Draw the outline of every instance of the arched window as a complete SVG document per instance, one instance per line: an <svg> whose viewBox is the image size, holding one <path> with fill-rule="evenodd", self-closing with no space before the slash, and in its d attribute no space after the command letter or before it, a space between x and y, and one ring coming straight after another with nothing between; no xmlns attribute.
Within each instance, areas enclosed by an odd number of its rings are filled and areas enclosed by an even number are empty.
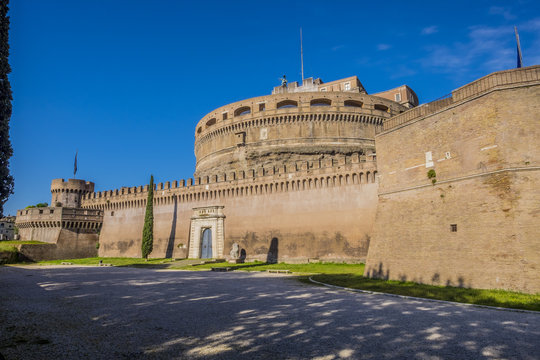
<svg viewBox="0 0 540 360"><path fill-rule="evenodd" d="M278 102L276 106L278 108L276 109L287 108L294 108L298 107L298 102L293 100L285 100Z"/></svg>
<svg viewBox="0 0 540 360"><path fill-rule="evenodd" d="M234 111L234 116L239 116L246 115L251 113L251 108L248 106L244 106L239 108Z"/></svg>
<svg viewBox="0 0 540 360"><path fill-rule="evenodd" d="M375 110L379 110L383 111L388 112L389 108L387 106L380 104L375 104L374 107Z"/></svg>
<svg viewBox="0 0 540 360"><path fill-rule="evenodd" d="M361 108L363 107L363 103L361 101L353 100L345 100L344 102L344 106L349 107L356 107Z"/></svg>
<svg viewBox="0 0 540 360"><path fill-rule="evenodd" d="M330 106L331 104L331 100L327 99L315 99L310 101L310 106Z"/></svg>
<svg viewBox="0 0 540 360"><path fill-rule="evenodd" d="M209 120L206 123L206 127L209 127L215 124L216 124L216 118L213 118Z"/></svg>

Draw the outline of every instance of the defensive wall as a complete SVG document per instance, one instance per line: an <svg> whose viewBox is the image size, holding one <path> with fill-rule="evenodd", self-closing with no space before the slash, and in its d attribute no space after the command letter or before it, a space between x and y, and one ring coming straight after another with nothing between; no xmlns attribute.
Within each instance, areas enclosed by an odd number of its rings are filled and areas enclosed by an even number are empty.
<svg viewBox="0 0 540 360"><path fill-rule="evenodd" d="M374 229L374 236L369 249L365 272L367 276L445 285L452 285L482 288L498 288L540 293L540 159L540 65L526 68L496 72L453 91L450 96L405 112L385 121L382 132L376 136L377 161L379 174L379 201Z"/></svg>
<svg viewBox="0 0 540 360"><path fill-rule="evenodd" d="M277 167L259 167L245 171L241 170L157 184L154 193L154 248L151 257L199 257L200 231L203 227L215 226L213 257L227 257L234 241L244 250L248 259L257 259L265 261L270 257L284 261L305 261L310 258L331 260L361 261L365 258L371 236L376 207L376 167L374 161L367 161L365 156L356 153L349 156L340 156L309 162L298 162ZM136 186L88 194L83 197L83 208L104 211L103 224L100 236L99 256L141 256L141 237L148 191L148 186Z"/></svg>
<svg viewBox="0 0 540 360"><path fill-rule="evenodd" d="M221 107L204 116L196 126L195 134L196 176L215 174L221 172L247 170L261 166L266 167L271 166L278 167L287 163L302 161L312 162L338 154L349 155L354 153L369 154L374 152L374 138L376 129L381 127L384 120L408 109L404 106L390 100L365 93L345 92L288 92L287 88L282 88L284 92L273 95L263 96L244 100Z"/></svg>

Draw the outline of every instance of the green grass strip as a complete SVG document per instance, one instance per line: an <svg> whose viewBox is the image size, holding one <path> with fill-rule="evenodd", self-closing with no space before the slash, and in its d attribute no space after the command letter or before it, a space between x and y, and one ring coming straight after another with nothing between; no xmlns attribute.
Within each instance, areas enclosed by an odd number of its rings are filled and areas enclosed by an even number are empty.
<svg viewBox="0 0 540 360"><path fill-rule="evenodd" d="M283 263L273 264L269 264L262 262L254 262L239 264L232 264L224 262L222 263L216 263L191 266L176 266L172 265L170 268L174 269L197 270L208 270L214 267L228 267L243 271L263 271L275 269L276 270L289 270L294 273L305 274L314 274L318 273L333 274L341 274L346 273L363 274L364 268L364 264L325 263L292 264Z"/></svg>
<svg viewBox="0 0 540 360"><path fill-rule="evenodd" d="M100 260L105 264L111 264L115 266L123 266L154 265L166 263L170 263L172 259L165 259L161 258L157 259L148 259L148 262L144 259L138 258L129 258L101 257L92 257L94 258L71 259L53 260L41 261L34 264L39 265L59 265L63 262L69 262L75 265L98 265Z"/></svg>
<svg viewBox="0 0 540 360"><path fill-rule="evenodd" d="M416 297L490 306L529 310L540 311L540 294L530 294L501 290L494 290L463 288L446 286L439 286L420 284L412 282L405 282L366 278L358 274L322 274L312 276L312 279L324 283L348 288Z"/></svg>
<svg viewBox="0 0 540 360"><path fill-rule="evenodd" d="M12 240L14 241L0 241L0 247L4 245L13 245L32 244L47 244L46 242L36 241L18 241Z"/></svg>

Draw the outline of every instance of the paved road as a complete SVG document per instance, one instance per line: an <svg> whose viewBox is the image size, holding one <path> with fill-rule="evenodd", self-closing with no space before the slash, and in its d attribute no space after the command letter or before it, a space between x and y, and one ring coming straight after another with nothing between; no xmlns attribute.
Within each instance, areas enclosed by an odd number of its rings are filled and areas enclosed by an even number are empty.
<svg viewBox="0 0 540 360"><path fill-rule="evenodd" d="M131 268L67 267L21 268L0 267L0 353L7 359L158 359L165 358L192 359L522 359L540 359L540 315L478 308L347 292L302 284L286 276L238 272L227 273L163 271Z"/></svg>

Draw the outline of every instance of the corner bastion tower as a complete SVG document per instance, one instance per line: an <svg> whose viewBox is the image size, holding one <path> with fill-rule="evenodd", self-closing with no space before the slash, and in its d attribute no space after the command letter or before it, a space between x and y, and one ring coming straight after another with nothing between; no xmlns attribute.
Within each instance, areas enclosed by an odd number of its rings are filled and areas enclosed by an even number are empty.
<svg viewBox="0 0 540 360"><path fill-rule="evenodd" d="M312 259L343 261L361 261L365 259L372 231L377 203L375 136L384 121L418 104L417 96L406 85L383 93L368 95L357 76L326 83L319 79L307 78L300 84L294 82L274 88L271 95L242 100L216 109L202 118L195 127L195 143L196 167L193 179L159 183L154 194L154 249L151 256L160 257L220 258L228 256L233 243L237 243L248 259L278 261L305 261ZM99 253L103 256L140 256L142 230L148 186L137 186L88 194L83 197L83 207L105 211Z"/></svg>
<svg viewBox="0 0 540 360"><path fill-rule="evenodd" d="M97 246L99 239L99 233L102 224L103 214L101 210L85 209L81 208L81 203L83 196L94 192L94 182L76 179L53 179L51 186L51 207L46 207L22 209L17 212L16 222L21 240L38 240L49 244L38 246L22 246L20 252L31 260L50 259L60 259L80 257L92 257L97 255Z"/></svg>

